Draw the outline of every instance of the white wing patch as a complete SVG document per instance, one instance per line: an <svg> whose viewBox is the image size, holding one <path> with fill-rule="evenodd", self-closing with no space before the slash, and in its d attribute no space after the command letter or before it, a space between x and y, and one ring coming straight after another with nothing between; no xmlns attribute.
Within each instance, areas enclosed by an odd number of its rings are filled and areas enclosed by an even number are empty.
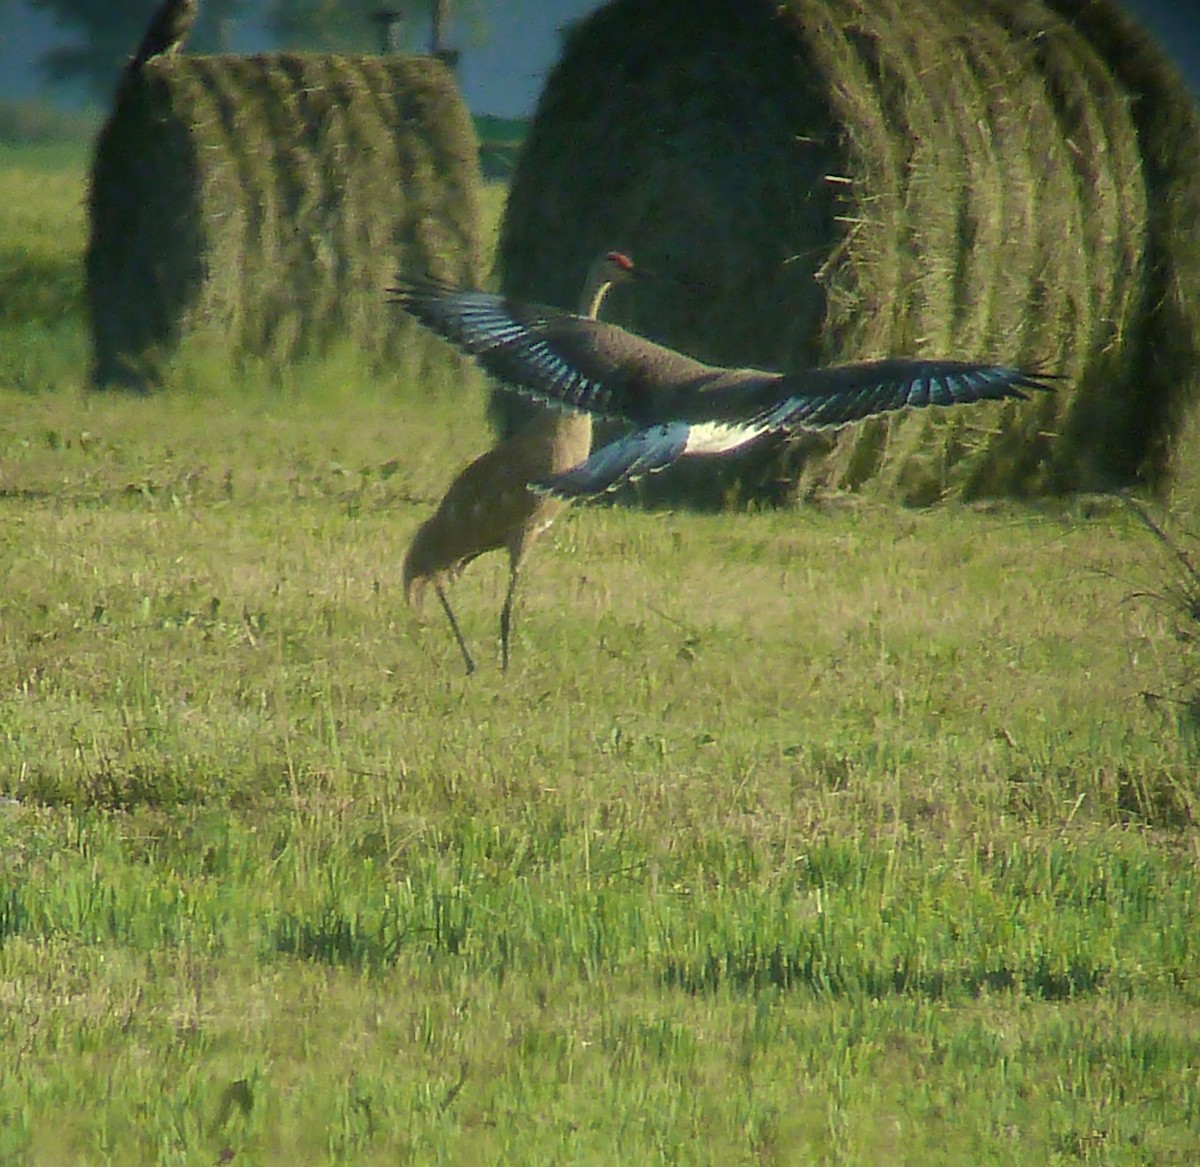
<svg viewBox="0 0 1200 1167"><path fill-rule="evenodd" d="M750 424L722 422L693 423L689 428L683 454L688 455L706 455L723 453L748 444L772 427L770 417L766 421Z"/></svg>

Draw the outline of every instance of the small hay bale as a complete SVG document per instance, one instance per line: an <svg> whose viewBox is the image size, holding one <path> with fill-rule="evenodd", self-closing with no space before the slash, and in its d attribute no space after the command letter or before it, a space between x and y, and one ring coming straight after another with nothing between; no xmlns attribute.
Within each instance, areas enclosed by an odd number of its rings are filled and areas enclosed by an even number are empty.
<svg viewBox="0 0 1200 1167"><path fill-rule="evenodd" d="M400 270L474 284L482 275L478 156L473 126L448 70L434 58L320 56L272 54L254 57L161 57L124 76L112 114L97 140L89 194L90 234L84 263L94 348L92 383L145 389L158 383L172 354L185 338L209 338L232 359L261 358L272 371L350 340L376 368L425 358L432 342L386 303L385 289Z"/></svg>
<svg viewBox="0 0 1200 1167"><path fill-rule="evenodd" d="M1177 374L1200 357L1200 295L1170 317L1179 359L1164 377L1149 359L1163 339L1163 294L1173 278L1196 284L1175 258L1200 163L1194 110L1162 54L1105 0L931 0L917 7L900 0L614 0L576 28L545 87L515 174L501 231L500 262L505 292L569 305L590 254L610 244L678 277L683 287L639 285L612 298L610 317L707 360L785 369L893 354L982 358L1034 365L1068 374L1063 390L1030 402L901 414L787 443L772 441L722 465L694 464L641 486L643 499L711 506L877 483L912 504L944 497L1093 487L1137 475L1157 485L1167 465L1160 448L1194 380ZM519 408L500 395L493 404L503 430L518 424ZM1174 112L1149 109L1167 98Z"/></svg>

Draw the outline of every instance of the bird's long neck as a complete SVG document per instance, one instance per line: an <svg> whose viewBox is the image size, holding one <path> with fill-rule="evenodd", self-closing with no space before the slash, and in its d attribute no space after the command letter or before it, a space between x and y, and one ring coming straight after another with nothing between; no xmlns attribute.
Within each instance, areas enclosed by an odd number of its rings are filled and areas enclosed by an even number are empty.
<svg viewBox="0 0 1200 1167"><path fill-rule="evenodd" d="M554 446L552 462L556 472L563 471L587 458L591 446L592 418L588 413L562 413L552 410L539 422L541 432L550 436ZM578 309L580 315L597 319L604 300L614 281L607 258L595 261L590 269L581 293Z"/></svg>
<svg viewBox="0 0 1200 1167"><path fill-rule="evenodd" d="M590 271L579 301L579 314L597 320L603 302L613 283L607 263L602 261L596 263Z"/></svg>

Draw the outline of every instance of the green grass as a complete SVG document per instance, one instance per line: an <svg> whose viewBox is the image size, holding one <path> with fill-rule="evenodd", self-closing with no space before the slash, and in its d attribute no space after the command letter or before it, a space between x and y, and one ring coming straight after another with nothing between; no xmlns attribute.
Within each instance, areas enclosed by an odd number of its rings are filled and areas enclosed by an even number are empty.
<svg viewBox="0 0 1200 1167"><path fill-rule="evenodd" d="M0 335L0 1048L0 1163L924 1164L1192 1164L1200 1134L1199 796L1190 741L1141 693L1162 690L1181 656L1171 613L1130 598L1163 571L1138 517L1107 499L909 512L869 499L723 517L579 507L561 518L536 552L519 602L513 670L500 674L494 646L505 564L495 555L470 568L452 594L482 668L469 679L435 604L423 623L404 608L399 571L406 542L460 464L487 444L483 384L434 370L424 385L366 383L351 352L296 372L285 385L215 384L193 355L172 391L145 400L81 392L86 353L77 306L65 295L52 328L19 305ZM20 255L24 237L66 271L77 263L79 173L40 211L0 199L0 251ZM0 172L0 194L32 187L29 163Z"/></svg>

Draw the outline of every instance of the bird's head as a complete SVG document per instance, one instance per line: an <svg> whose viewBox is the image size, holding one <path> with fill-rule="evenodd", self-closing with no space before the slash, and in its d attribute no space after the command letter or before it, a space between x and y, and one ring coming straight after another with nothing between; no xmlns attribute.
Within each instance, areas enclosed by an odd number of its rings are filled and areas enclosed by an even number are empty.
<svg viewBox="0 0 1200 1167"><path fill-rule="evenodd" d="M637 263L625 252L618 250L609 250L602 254L596 262L596 266L610 283L617 284L642 280L676 282L673 278L665 275L661 272Z"/></svg>
<svg viewBox="0 0 1200 1167"><path fill-rule="evenodd" d="M583 313L594 317L598 314L600 303L611 288L627 283L650 279L659 279L658 274L638 264L626 253L619 250L609 250L602 253L592 262L581 305Z"/></svg>
<svg viewBox="0 0 1200 1167"><path fill-rule="evenodd" d="M606 278L614 284L626 282L641 278L643 274L641 268L637 266L629 255L619 250L609 250L600 257L600 265Z"/></svg>

